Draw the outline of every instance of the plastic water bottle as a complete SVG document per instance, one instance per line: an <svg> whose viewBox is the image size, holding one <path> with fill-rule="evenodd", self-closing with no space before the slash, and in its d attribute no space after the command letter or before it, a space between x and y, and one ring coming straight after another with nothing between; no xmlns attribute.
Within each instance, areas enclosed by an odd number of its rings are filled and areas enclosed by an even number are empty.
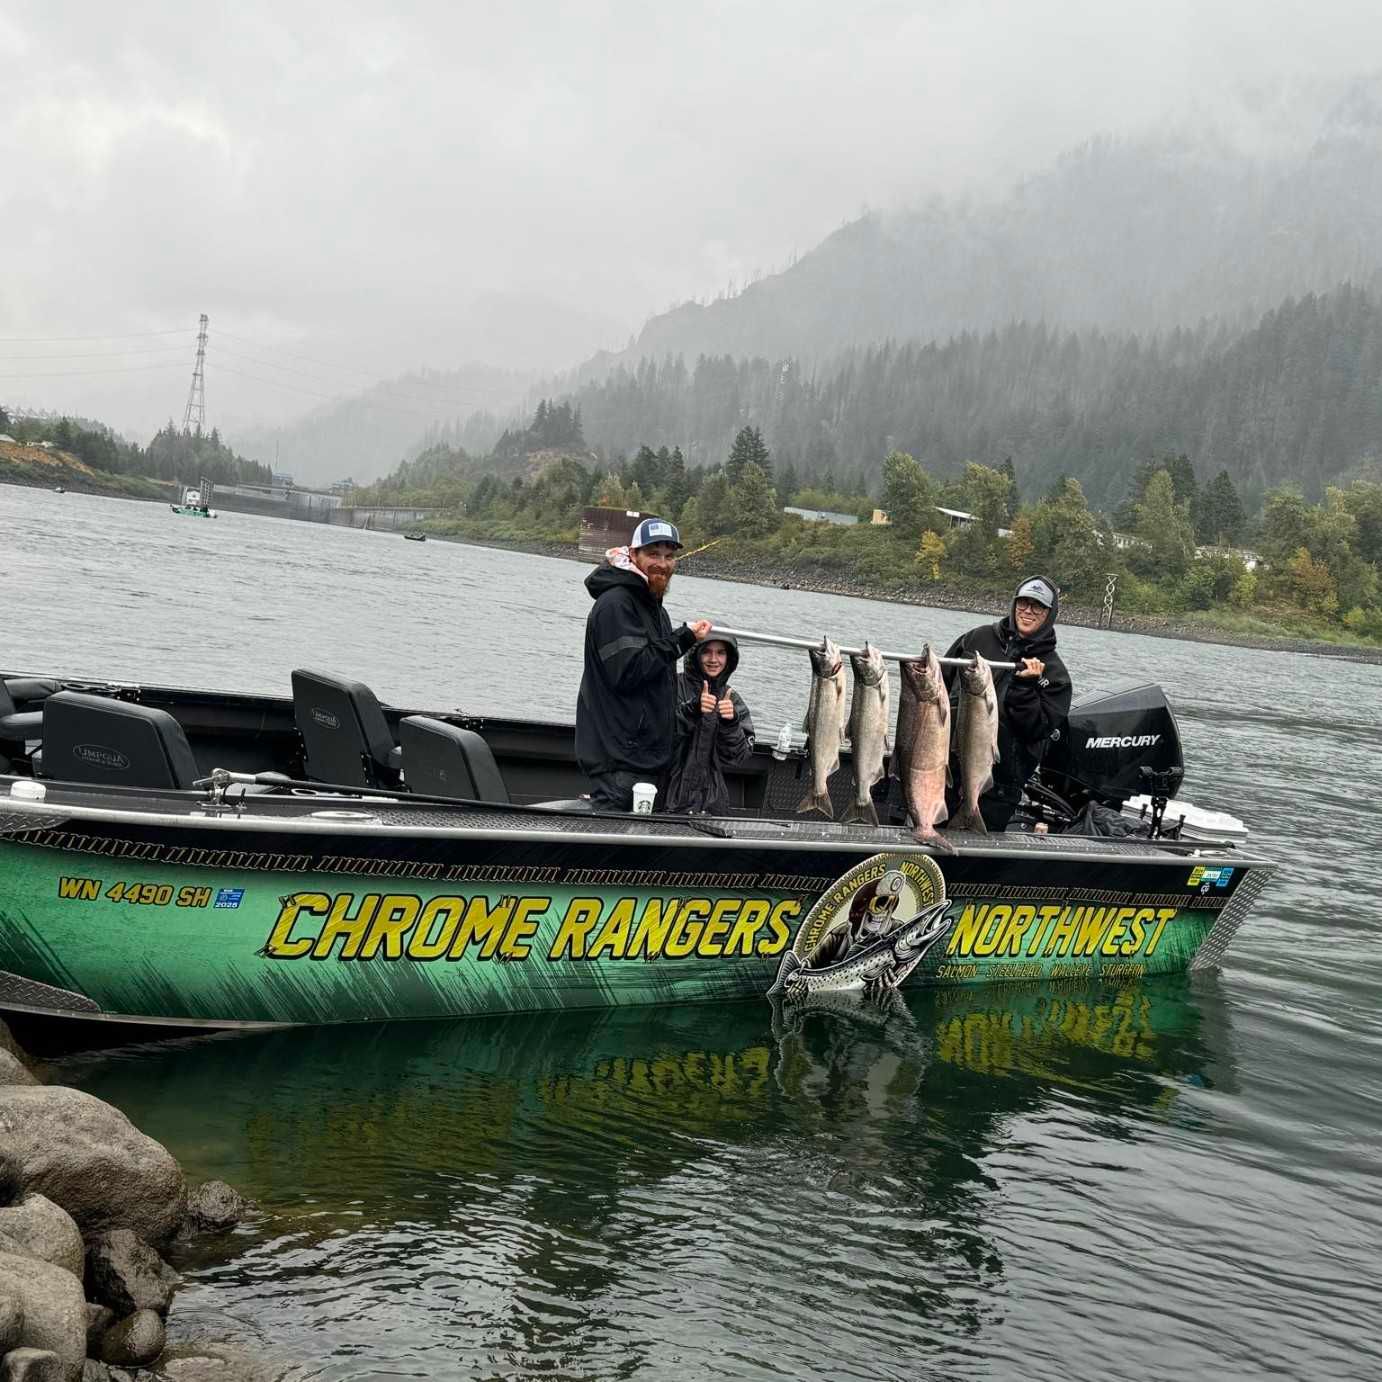
<svg viewBox="0 0 1382 1382"><path fill-rule="evenodd" d="M789 723L784 723L779 732L773 751L773 757L779 761L785 760L792 747L792 731Z"/></svg>

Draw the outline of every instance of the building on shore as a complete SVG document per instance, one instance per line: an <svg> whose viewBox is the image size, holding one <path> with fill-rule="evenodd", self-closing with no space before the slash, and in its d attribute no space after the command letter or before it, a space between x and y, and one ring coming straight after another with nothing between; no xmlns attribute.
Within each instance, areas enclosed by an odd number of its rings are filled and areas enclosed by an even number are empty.
<svg viewBox="0 0 1382 1382"><path fill-rule="evenodd" d="M608 549L628 544L636 525L644 518L653 515L620 507L591 506L582 511L578 549L581 554L602 558Z"/></svg>

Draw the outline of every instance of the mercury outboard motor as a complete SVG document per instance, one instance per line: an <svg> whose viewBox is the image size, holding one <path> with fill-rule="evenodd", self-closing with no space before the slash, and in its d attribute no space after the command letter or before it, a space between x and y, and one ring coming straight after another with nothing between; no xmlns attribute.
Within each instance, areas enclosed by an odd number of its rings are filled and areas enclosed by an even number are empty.
<svg viewBox="0 0 1382 1382"><path fill-rule="evenodd" d="M1072 703L1066 724L1049 743L1039 773L1040 784L1078 812L1090 799L1117 809L1130 797L1145 793L1157 797L1175 797L1184 776L1182 746L1175 717L1161 688L1154 683L1114 692L1092 691Z"/></svg>

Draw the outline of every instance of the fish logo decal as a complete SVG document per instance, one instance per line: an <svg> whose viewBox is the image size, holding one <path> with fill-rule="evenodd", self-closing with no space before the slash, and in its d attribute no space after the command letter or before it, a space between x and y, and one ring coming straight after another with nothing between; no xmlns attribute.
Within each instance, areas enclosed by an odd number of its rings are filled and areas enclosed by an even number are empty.
<svg viewBox="0 0 1382 1382"><path fill-rule="evenodd" d="M953 925L941 870L930 856L917 854L879 854L855 867L822 896L804 919L767 995L771 999L795 1002L855 989L876 997L898 988Z"/></svg>

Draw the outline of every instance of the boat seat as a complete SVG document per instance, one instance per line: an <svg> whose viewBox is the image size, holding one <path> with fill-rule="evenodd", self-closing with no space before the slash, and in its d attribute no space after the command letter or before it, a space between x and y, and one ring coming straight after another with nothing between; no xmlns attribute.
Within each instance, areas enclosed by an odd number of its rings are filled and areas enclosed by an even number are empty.
<svg viewBox="0 0 1382 1382"><path fill-rule="evenodd" d="M23 757L27 741L40 740L42 733L42 711L20 711L16 703L19 698L14 695L12 688L16 683L0 680L0 760Z"/></svg>
<svg viewBox="0 0 1382 1382"><path fill-rule="evenodd" d="M61 683L55 680L44 678L20 677L12 677L4 680L4 685L16 707L22 711L37 709L41 707L41 702L61 689Z"/></svg>
<svg viewBox="0 0 1382 1382"><path fill-rule="evenodd" d="M106 785L189 790L201 775L181 725L171 714L151 707L78 692L61 691L45 699L41 716L43 748L37 767L46 779Z"/></svg>
<svg viewBox="0 0 1382 1382"><path fill-rule="evenodd" d="M412 791L424 794L508 804L510 797L492 751L483 738L476 732L425 716L408 716L399 725L405 780Z"/></svg>
<svg viewBox="0 0 1382 1382"><path fill-rule="evenodd" d="M364 683L304 669L296 669L291 674L295 721L305 747L307 776L316 781L358 787L396 787L403 758L393 739L377 698Z"/></svg>

